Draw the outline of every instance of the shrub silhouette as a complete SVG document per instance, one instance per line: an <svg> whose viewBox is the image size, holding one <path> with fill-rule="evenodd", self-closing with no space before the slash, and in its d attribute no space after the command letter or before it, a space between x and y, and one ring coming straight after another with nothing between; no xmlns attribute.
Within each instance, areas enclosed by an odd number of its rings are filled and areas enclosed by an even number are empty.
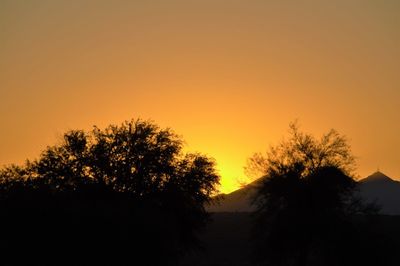
<svg viewBox="0 0 400 266"><path fill-rule="evenodd" d="M331 131L318 140L310 135L300 132L296 124L292 124L289 139L272 148L266 156L258 154L251 158L249 167L254 169L258 167L263 173L265 177L258 189L255 200L257 210L254 215L255 221L253 236L255 247L254 259L260 265L297 265L301 266L326 265L385 265L389 259L387 246L374 221L377 211L375 205L367 205L355 196L356 182L351 173L354 168L354 160L345 138L335 131Z"/></svg>
<svg viewBox="0 0 400 266"><path fill-rule="evenodd" d="M213 160L199 154L182 154L182 140L169 129L160 129L152 122L137 120L132 120L117 126L112 125L103 130L95 127L91 132L71 131L65 134L61 144L47 148L36 161L28 162L23 166L11 166L3 168L0 173L0 214L2 233L0 245L2 265L176 265L183 254L201 246L196 237L198 232L209 218L203 204L209 203L219 181L219 177L216 173Z"/></svg>

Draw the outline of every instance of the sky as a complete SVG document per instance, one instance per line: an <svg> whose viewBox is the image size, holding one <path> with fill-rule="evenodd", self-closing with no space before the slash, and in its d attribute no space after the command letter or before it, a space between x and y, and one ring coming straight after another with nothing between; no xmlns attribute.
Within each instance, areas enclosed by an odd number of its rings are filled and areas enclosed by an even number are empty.
<svg viewBox="0 0 400 266"><path fill-rule="evenodd" d="M362 178L379 169L393 178L400 179L400 30L400 2L396 0L280 1L252 0L157 0L145 1L109 0L34 0L0 0L0 166L14 163L21 164L26 159L34 159L49 145L57 144L66 130L79 129L90 130L94 124L103 127L135 118L150 119L162 127L170 127L186 141L186 151L203 153L214 158L222 178L221 191L226 193L238 188L240 180L246 179L243 169L247 160L254 152L265 152L287 135L289 123L297 119L303 131L319 136L332 128L347 136L358 163L357 173Z"/></svg>

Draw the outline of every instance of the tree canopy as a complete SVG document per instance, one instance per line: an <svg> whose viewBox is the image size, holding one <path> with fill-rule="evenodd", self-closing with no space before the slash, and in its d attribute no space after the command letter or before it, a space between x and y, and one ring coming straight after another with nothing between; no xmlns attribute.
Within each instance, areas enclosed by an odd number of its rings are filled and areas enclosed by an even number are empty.
<svg viewBox="0 0 400 266"><path fill-rule="evenodd" d="M200 247L197 234L209 217L204 207L216 192L219 180L213 159L197 153L187 154L183 153L183 140L169 129L161 129L151 121L133 120L117 125L111 125L103 130L96 127L91 131L74 130L66 133L58 145L48 147L37 160L29 161L23 166L8 166L0 170L0 202L2 230L2 265L124 265L138 263L142 265L175 265L181 256L192 249Z"/></svg>
<svg viewBox="0 0 400 266"><path fill-rule="evenodd" d="M247 171L258 171L264 176L258 188L255 198L257 209L255 216L254 236L255 246L255 260L262 265L373 265L380 264L380 240L369 225L370 220L365 218L376 213L376 206L364 204L355 194L357 186L353 173L355 162L345 137L332 130L318 139L311 135L301 132L296 124L290 124L290 137L271 149L266 155L256 154L249 160ZM377 249L365 256L365 251L371 250L372 247ZM373 242L367 244L366 239Z"/></svg>
<svg viewBox="0 0 400 266"><path fill-rule="evenodd" d="M323 167L335 167L340 169L349 175L352 175L355 169L355 157L352 155L350 147L345 136L339 134L336 130L332 129L327 132L319 139L310 134L300 131L297 121L289 125L289 138L281 141L278 145L270 147L266 154L256 153L249 159L245 170L247 174L256 176L270 174L274 172L278 173L296 165L302 165L301 175L306 176Z"/></svg>

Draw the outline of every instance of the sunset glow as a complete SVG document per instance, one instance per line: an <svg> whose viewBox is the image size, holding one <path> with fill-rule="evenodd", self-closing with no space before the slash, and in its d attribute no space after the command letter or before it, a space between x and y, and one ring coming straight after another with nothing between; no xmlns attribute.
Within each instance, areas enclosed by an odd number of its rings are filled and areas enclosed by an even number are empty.
<svg viewBox="0 0 400 266"><path fill-rule="evenodd" d="M400 1L324 1L300 3L285 1L204 0L199 1L42 1L0 1L0 165L19 163L36 158L45 147L56 143L64 132L71 129L90 130L93 125L103 127L135 118L151 119L162 127L170 127L186 141L186 150L203 153L215 158L222 178L221 191L227 193L239 187L238 181L245 178L243 170L247 158L255 152L262 152L285 136L290 122L298 118L303 130L318 136L332 128L347 136L358 159L358 174L364 177L375 171L377 166L393 178L400 178L400 119L400 30Z"/></svg>

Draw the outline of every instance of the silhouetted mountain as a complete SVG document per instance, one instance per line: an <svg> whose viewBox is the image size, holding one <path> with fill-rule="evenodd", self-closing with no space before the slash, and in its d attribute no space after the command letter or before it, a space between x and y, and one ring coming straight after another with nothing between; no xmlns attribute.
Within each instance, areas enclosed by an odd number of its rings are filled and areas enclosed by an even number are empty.
<svg viewBox="0 0 400 266"><path fill-rule="evenodd" d="M261 178L239 189L228 194L224 194L220 195L221 199L218 204L213 205L208 208L208 211L213 212L250 212L255 210L255 206L252 203L255 192L258 185L262 180Z"/></svg>
<svg viewBox="0 0 400 266"><path fill-rule="evenodd" d="M360 194L362 198L369 202L375 202L381 209L381 214L394 215L400 215L400 182L394 180L382 173L378 171L371 175L359 181L359 188Z"/></svg>
<svg viewBox="0 0 400 266"><path fill-rule="evenodd" d="M367 202L375 202L381 209L381 214L394 215L400 215L400 182L394 180L379 171L359 181L359 192L361 197ZM256 209L252 202L257 185L261 182L262 178L261 178L229 194L221 195L222 197L219 204L209 207L209 211L214 212L250 212Z"/></svg>

